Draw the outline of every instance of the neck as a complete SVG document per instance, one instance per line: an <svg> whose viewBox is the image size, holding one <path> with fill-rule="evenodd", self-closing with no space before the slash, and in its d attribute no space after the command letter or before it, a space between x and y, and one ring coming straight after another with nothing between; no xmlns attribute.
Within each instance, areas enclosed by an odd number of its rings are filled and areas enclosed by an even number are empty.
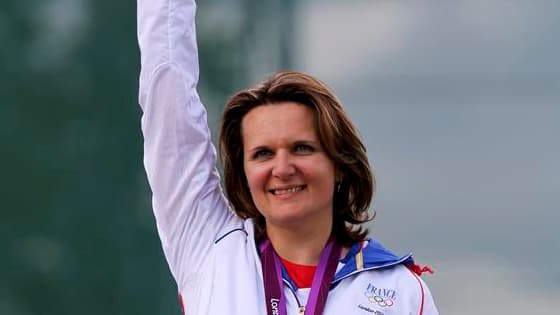
<svg viewBox="0 0 560 315"><path fill-rule="evenodd" d="M296 228L276 226L268 223L266 227L268 237L278 255L284 259L297 264L313 266L318 265L321 254L330 236L332 229L332 220L321 220L324 222L318 222L308 227L301 226Z"/></svg>

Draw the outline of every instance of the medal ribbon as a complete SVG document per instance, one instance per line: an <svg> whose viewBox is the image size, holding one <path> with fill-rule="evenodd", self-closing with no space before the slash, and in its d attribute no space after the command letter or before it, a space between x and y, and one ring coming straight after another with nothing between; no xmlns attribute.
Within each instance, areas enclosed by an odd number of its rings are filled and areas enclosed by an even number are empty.
<svg viewBox="0 0 560 315"><path fill-rule="evenodd" d="M305 315L322 315L328 295L329 289L337 267L340 255L341 248L331 236L321 254L320 260L313 278L311 289L305 309ZM286 315L286 298L284 294L281 270L281 262L269 240L265 239L260 245L261 260L265 292L267 315Z"/></svg>

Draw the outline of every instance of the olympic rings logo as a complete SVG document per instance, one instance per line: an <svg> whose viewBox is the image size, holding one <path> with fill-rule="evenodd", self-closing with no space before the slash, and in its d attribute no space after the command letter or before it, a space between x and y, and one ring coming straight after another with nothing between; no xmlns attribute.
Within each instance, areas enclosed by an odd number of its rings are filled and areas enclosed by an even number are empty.
<svg viewBox="0 0 560 315"><path fill-rule="evenodd" d="M384 298L380 296L376 295L365 295L367 296L369 301L372 303L379 305L381 307L390 307L394 305L394 303L393 299L386 297Z"/></svg>

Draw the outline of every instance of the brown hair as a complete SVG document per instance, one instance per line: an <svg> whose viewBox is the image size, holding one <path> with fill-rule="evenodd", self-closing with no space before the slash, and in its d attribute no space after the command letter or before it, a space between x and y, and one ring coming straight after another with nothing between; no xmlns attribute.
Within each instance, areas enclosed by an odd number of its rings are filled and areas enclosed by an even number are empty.
<svg viewBox="0 0 560 315"><path fill-rule="evenodd" d="M360 139L356 130L334 93L322 82L307 74L289 71L283 71L274 75L253 88L241 91L231 97L226 104L222 118L219 140L219 149L224 171L226 193L237 215L243 218L256 218L256 239L260 240L265 234L265 221L253 202L248 186L243 161L242 119L249 111L258 106L283 102L295 102L312 108L315 112L319 139L326 153L332 160L337 171L336 185L333 200L333 234L340 245L349 246L355 242L366 239L368 230L358 225L373 219L368 214L368 208L375 192L375 179L368 161L365 147Z"/></svg>

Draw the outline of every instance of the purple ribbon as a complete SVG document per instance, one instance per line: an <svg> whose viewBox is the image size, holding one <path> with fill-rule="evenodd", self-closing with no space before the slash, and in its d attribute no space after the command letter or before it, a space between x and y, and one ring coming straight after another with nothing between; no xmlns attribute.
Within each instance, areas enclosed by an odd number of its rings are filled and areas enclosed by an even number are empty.
<svg viewBox="0 0 560 315"><path fill-rule="evenodd" d="M321 254L320 260L313 278L311 289L305 309L305 315L322 315L328 295L329 289L337 267L340 255L341 248L331 236ZM280 260L273 247L270 241L266 238L259 246L261 255L261 259L265 292L267 315L286 315L286 298L284 294Z"/></svg>

